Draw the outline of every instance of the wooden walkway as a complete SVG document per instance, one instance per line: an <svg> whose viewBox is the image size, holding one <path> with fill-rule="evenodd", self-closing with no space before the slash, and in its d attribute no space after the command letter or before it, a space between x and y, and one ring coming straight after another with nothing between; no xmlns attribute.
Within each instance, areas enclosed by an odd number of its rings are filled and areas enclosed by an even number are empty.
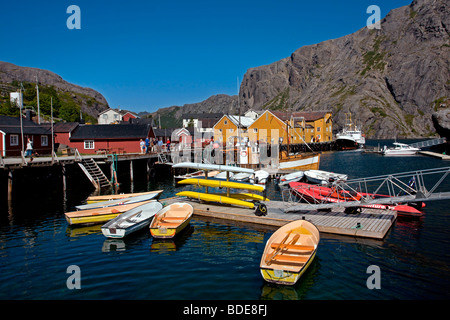
<svg viewBox="0 0 450 320"><path fill-rule="evenodd" d="M446 155L439 153L427 151L419 151L419 153L425 155L434 157L439 158L443 160L450 160L450 155Z"/></svg>
<svg viewBox="0 0 450 320"><path fill-rule="evenodd" d="M344 208L335 208L329 212L307 211L300 213L285 213L281 210L287 205L281 201L273 201L265 202L269 213L265 216L255 216L254 210L246 208L202 202L181 197L176 197L167 199L160 199L162 203L166 202L167 204L179 201L188 202L194 207L194 215L222 219L232 221L250 223L268 226L279 227L291 221L300 219L304 219L311 222L318 228L320 232L366 238L383 239L391 227L397 216L396 211L362 208L362 212L357 214L350 214L344 213Z"/></svg>

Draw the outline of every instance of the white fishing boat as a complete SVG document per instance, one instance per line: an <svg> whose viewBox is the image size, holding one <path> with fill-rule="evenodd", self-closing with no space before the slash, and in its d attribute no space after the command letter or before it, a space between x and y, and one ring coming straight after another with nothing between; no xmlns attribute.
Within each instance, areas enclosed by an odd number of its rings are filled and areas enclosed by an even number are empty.
<svg viewBox="0 0 450 320"><path fill-rule="evenodd" d="M340 150L349 150L354 149L363 148L365 144L365 137L360 128L354 124L351 119L351 115L349 112L346 116L346 123L344 127L336 136L336 142Z"/></svg>
<svg viewBox="0 0 450 320"><path fill-rule="evenodd" d="M163 206L160 202L155 201L137 207L125 212L124 213L109 221L101 227L102 232L105 237L112 238L122 238L145 227L149 226L154 216L161 210L162 210Z"/></svg>
<svg viewBox="0 0 450 320"><path fill-rule="evenodd" d="M232 180L242 182L248 181L250 178L251 174L247 173L236 173L238 174L234 174Z"/></svg>
<svg viewBox="0 0 450 320"><path fill-rule="evenodd" d="M219 173L214 176L215 179L227 179L227 173L229 178L229 179L233 179L234 174L231 172L230 172L223 171Z"/></svg>
<svg viewBox="0 0 450 320"><path fill-rule="evenodd" d="M331 181L341 180L346 181L348 177L347 175L343 174L339 174L337 173L320 170L308 170L304 172L304 174L309 182L317 184L326 184L330 182Z"/></svg>
<svg viewBox="0 0 450 320"><path fill-rule="evenodd" d="M256 172L255 170L254 176L250 177L250 183L263 184L263 185L266 184L269 177L269 173L267 171L263 170L257 170Z"/></svg>
<svg viewBox="0 0 450 320"><path fill-rule="evenodd" d="M392 148L387 148L385 145L381 153L384 155L391 156L406 156L415 155L421 149L413 147L407 144L395 142L393 143L394 147Z"/></svg>
<svg viewBox="0 0 450 320"><path fill-rule="evenodd" d="M289 185L290 182L297 182L301 180L304 176L304 171L295 171L297 172L290 173L286 175L281 176L279 180L279 186L282 186Z"/></svg>

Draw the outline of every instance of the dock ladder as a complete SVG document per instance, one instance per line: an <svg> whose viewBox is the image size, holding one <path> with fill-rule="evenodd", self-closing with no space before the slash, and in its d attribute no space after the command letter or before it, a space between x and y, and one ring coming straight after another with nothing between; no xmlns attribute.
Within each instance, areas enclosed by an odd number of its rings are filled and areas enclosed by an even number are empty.
<svg viewBox="0 0 450 320"><path fill-rule="evenodd" d="M159 152L161 153L158 153L158 158L159 162L164 164L168 163L168 161L166 157L163 152Z"/></svg>
<svg viewBox="0 0 450 320"><path fill-rule="evenodd" d="M96 189L100 189L111 186L110 182L96 162L91 158L83 158L82 162L78 163L80 167Z"/></svg>

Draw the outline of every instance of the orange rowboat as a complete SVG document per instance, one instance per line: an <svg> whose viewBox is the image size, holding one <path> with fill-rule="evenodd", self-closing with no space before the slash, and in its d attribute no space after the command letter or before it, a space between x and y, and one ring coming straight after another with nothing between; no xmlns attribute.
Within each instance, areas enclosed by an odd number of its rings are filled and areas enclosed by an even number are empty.
<svg viewBox="0 0 450 320"><path fill-rule="evenodd" d="M157 213L154 218L150 226L150 230L151 234L154 238L172 238L181 231L189 224L193 214L193 208L190 204L186 203L179 202L167 206Z"/></svg>
<svg viewBox="0 0 450 320"><path fill-rule="evenodd" d="M113 219L119 215L127 211L142 205L143 205L151 202L155 200L146 201L129 204L121 205L110 207L100 208L85 210L81 210L70 212L65 213L65 217L67 221L70 225L78 225L97 224L104 223L108 221Z"/></svg>
<svg viewBox="0 0 450 320"><path fill-rule="evenodd" d="M266 281L279 284L290 285L295 284L311 263L315 256L320 239L320 235L318 229L311 223L305 220L296 220L285 225L280 228L271 236L267 242L261 259L260 266L261 274Z"/></svg>

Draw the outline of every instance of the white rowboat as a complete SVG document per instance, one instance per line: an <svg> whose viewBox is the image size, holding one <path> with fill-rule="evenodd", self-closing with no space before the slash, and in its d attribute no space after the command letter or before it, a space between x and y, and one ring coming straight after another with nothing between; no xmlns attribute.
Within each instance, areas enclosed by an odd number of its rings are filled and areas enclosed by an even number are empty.
<svg viewBox="0 0 450 320"><path fill-rule="evenodd" d="M102 232L105 237L112 238L122 238L132 233L149 226L155 214L159 212L164 206L159 202L155 201L137 207L128 211L127 211L113 219L108 222L101 227Z"/></svg>

